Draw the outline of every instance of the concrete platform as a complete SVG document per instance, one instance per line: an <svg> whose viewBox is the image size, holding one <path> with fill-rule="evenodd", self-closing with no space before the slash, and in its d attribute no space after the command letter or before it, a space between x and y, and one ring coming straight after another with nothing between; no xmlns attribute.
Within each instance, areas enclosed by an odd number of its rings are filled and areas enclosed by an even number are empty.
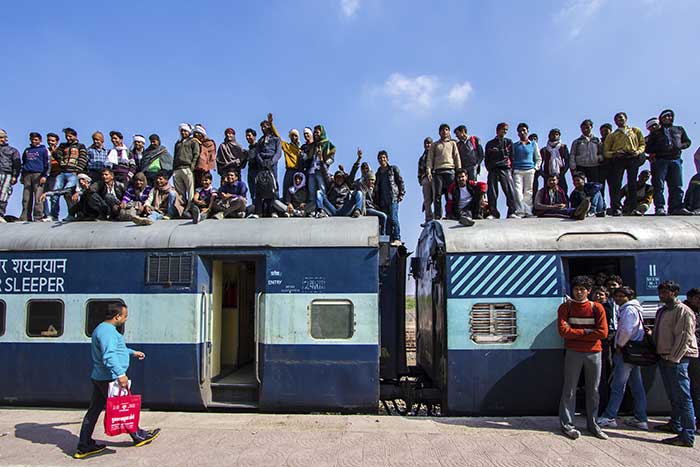
<svg viewBox="0 0 700 467"><path fill-rule="evenodd" d="M621 429L607 430L611 438L605 442L584 434L578 441L571 441L558 434L558 421L554 418L404 418L392 416L289 415L206 413L142 412L142 427L162 427L163 433L152 445L139 448L131 447L129 436L105 437L100 422L95 433L97 440L105 440L110 448L101 456L80 461L72 459L83 410L56 410L0 409L0 465L76 465L80 462L103 466L119 465L294 466L451 466L508 467L513 466L556 467L631 466L700 467L700 440L693 449L665 446L658 441L668 435ZM585 427L585 421L579 418L577 424Z"/></svg>

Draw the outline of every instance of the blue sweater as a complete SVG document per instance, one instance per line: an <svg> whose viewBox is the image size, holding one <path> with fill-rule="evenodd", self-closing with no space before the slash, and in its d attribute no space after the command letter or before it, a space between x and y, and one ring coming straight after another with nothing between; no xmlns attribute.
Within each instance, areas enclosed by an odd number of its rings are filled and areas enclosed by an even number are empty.
<svg viewBox="0 0 700 467"><path fill-rule="evenodd" d="M94 329L92 336L92 351L93 369L91 375L91 379L99 381L112 381L125 374L128 369L130 357L135 351L126 347L123 336L119 333L114 325L106 322L103 322Z"/></svg>
<svg viewBox="0 0 700 467"><path fill-rule="evenodd" d="M515 170L530 170L535 168L536 160L540 157L536 157L535 153L536 149L536 144L532 142L525 144L517 140L513 145L512 168Z"/></svg>
<svg viewBox="0 0 700 467"><path fill-rule="evenodd" d="M30 146L25 149L22 155L22 174L39 173L44 177L48 177L50 166L49 152L43 144L38 146Z"/></svg>

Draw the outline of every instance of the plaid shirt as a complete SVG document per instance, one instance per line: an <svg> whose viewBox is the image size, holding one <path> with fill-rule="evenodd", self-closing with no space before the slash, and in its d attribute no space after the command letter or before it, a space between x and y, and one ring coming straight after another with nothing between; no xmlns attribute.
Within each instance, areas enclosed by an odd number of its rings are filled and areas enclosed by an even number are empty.
<svg viewBox="0 0 700 467"><path fill-rule="evenodd" d="M109 151L105 148L97 149L93 144L87 149L88 161L88 171L99 171L106 167L111 167L111 163L109 163L107 156Z"/></svg>

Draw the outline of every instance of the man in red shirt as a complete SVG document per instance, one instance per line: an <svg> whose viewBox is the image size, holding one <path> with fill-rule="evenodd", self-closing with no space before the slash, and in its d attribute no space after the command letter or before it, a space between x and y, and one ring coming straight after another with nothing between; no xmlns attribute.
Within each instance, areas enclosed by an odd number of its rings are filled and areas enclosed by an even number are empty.
<svg viewBox="0 0 700 467"><path fill-rule="evenodd" d="M601 355L602 351L601 339L605 339L609 333L603 305L587 300L593 284L591 279L585 276L576 276L571 282L573 298L560 305L558 312L558 330L565 343L564 383L560 402L559 413L561 429L564 435L574 440L581 436L572 421L575 413L576 388L582 369L584 369L587 418L587 429L594 436L600 439L609 439L596 423L599 401L598 387L600 382L602 363Z"/></svg>

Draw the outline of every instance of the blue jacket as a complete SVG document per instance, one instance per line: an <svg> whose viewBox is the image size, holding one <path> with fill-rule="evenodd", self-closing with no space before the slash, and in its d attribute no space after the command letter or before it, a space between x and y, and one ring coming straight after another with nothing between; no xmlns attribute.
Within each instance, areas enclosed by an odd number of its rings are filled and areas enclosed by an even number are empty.
<svg viewBox="0 0 700 467"><path fill-rule="evenodd" d="M43 145L38 146L30 146L25 149L22 155L22 174L39 173L44 177L48 177L50 166L50 161L48 149Z"/></svg>
<svg viewBox="0 0 700 467"><path fill-rule="evenodd" d="M536 142L528 142L528 145L518 141L513 144L512 167L515 170L530 170L538 168L540 159L539 151Z"/></svg>
<svg viewBox="0 0 700 467"><path fill-rule="evenodd" d="M123 336L119 333L114 325L106 322L103 322L94 329L92 336L92 351L93 369L91 375L91 379L99 381L112 381L116 379L120 376L126 374L129 366L129 360L135 351L126 347Z"/></svg>

